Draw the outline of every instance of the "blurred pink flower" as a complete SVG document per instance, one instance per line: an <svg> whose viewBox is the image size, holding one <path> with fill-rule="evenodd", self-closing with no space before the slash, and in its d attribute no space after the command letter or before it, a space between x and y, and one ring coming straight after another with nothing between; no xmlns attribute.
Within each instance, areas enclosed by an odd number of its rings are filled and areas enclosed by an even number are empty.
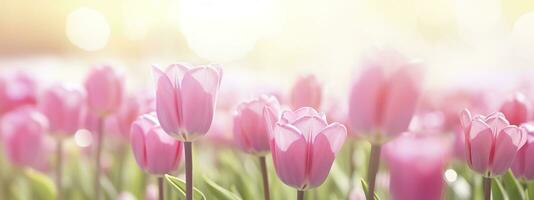
<svg viewBox="0 0 534 200"><path fill-rule="evenodd" d="M421 92L421 75L417 63L409 60L395 52L379 52L369 59L365 60L363 65L366 69L362 73L351 89L349 104L348 123L352 130L367 137L373 143L383 143L395 137L408 129L415 110L418 98Z"/></svg>
<svg viewBox="0 0 534 200"><path fill-rule="evenodd" d="M322 95L322 86L314 75L306 75L308 76L299 77L292 89L290 95L290 101L292 109L297 109L303 107L311 107L315 109L319 109L321 105Z"/></svg>
<svg viewBox="0 0 534 200"><path fill-rule="evenodd" d="M155 114L146 114L139 117L132 125L130 139L134 156L138 164L142 169L151 174L162 175L176 170L180 162L182 151L182 143L174 139L165 133L158 123Z"/></svg>
<svg viewBox="0 0 534 200"><path fill-rule="evenodd" d="M45 135L48 128L48 123L46 117L39 112L35 108L26 106L27 107L22 107L5 114L1 122L1 130L5 151L9 160L15 165L20 166L28 166L36 168L41 167L43 162L46 158L45 151Z"/></svg>
<svg viewBox="0 0 534 200"><path fill-rule="evenodd" d="M90 112L94 112L101 117L110 115L111 114L118 110L123 100L125 91L124 84L124 78L122 74L120 74L111 67L106 65L93 68L89 73L87 77L85 82L85 86L87 93L87 104Z"/></svg>
<svg viewBox="0 0 534 200"><path fill-rule="evenodd" d="M514 161L512 165L512 170L515 176L523 178L527 180L534 180L534 157L531 155L534 155L534 126L531 124L524 124L523 126L527 132L526 138L526 143L520 148L515 157Z"/></svg>
<svg viewBox="0 0 534 200"><path fill-rule="evenodd" d="M494 113L487 116L479 115L472 117L467 109L461 113L460 119L464 130L466 145L466 158L470 167L475 171L485 176L496 176L501 175L509 169L517 152L526 142L526 130L514 125L510 125L502 113Z"/></svg>
<svg viewBox="0 0 534 200"><path fill-rule="evenodd" d="M155 111L152 105L154 98L144 93L139 93L141 94L127 96L116 113L115 113L108 118L105 123L107 133L114 134L118 134L122 139L129 140L130 126L131 128L132 123L136 120L138 116Z"/></svg>
<svg viewBox="0 0 534 200"><path fill-rule="evenodd" d="M347 134L346 129L342 124L335 122L328 125L324 114L320 114L312 108L308 107L304 107L294 111L287 111L283 113L280 120L274 125L271 143L271 150L274 164L277 174L284 183L299 190L305 190L316 187L322 184L327 177L336 155L344 143ZM268 123L274 119L267 117Z"/></svg>
<svg viewBox="0 0 534 200"><path fill-rule="evenodd" d="M502 112L506 118L510 123L511 124L519 126L520 125L526 122L529 118L529 103L526 98L522 93L516 93L513 97L509 98L505 101L503 103L500 108L500 112Z"/></svg>
<svg viewBox="0 0 534 200"><path fill-rule="evenodd" d="M73 135L80 127L83 119L82 110L85 103L85 91L78 87L62 84L53 86L44 91L44 92L39 100L39 107L42 113L47 117L50 127L49 133L57 137L65 137Z"/></svg>
<svg viewBox="0 0 534 200"><path fill-rule="evenodd" d="M28 105L35 105L37 102L37 87L34 79L29 75L25 73L20 72L13 75L0 75L0 115L15 109L21 106Z"/></svg>
<svg viewBox="0 0 534 200"><path fill-rule="evenodd" d="M450 142L444 141L444 139L436 135L413 135L402 136L385 145L384 151L384 155L390 167L390 190L392 199L397 200L438 200L442 198L444 187L443 173L450 154Z"/></svg>
<svg viewBox="0 0 534 200"><path fill-rule="evenodd" d="M275 97L271 96L263 96L263 95L250 101L244 102L239 105L233 119L233 128L234 138L239 147L245 152L254 154L263 155L269 153L270 151L269 141L271 137L268 128L273 125L267 123L264 117L264 109L269 109L273 112L267 112L267 114L271 114L270 118L275 119L279 117L280 107L279 103Z"/></svg>

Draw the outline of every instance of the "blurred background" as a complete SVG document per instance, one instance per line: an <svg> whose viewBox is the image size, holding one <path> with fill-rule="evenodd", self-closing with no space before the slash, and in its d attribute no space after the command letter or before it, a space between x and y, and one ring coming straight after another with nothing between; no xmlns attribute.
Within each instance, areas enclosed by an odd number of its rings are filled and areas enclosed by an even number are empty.
<svg viewBox="0 0 534 200"><path fill-rule="evenodd" d="M501 69L507 73L518 73L531 67L534 60L534 2L529 0L335 0L328 1L312 0L156 0L102 1L59 0L43 2L28 0L2 0L0 8L0 67L4 69L29 69L47 79L79 80L92 64L113 63L135 78L129 78L128 84L134 87L144 85L152 80L148 75L152 64L164 65L181 61L196 63L223 63L227 72L241 74L241 79L268 80L274 84L287 85L300 73L318 73L328 88L339 88L345 93L362 53L372 48L381 47L395 48L410 56L423 60L429 69L426 81L432 86L449 85L452 81L472 83L470 77L483 75L502 76Z"/></svg>

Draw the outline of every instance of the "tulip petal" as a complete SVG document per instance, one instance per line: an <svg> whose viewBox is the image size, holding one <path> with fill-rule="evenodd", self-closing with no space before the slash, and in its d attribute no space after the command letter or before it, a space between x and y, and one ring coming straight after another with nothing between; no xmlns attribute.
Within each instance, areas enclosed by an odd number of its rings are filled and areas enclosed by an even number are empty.
<svg viewBox="0 0 534 200"><path fill-rule="evenodd" d="M216 91L218 78L214 70L198 68L192 70L185 74L184 79L182 82L182 88L181 92L183 103L183 111L182 113L184 125L188 133L192 140L196 136L205 134L210 128L213 118Z"/></svg>
<svg viewBox="0 0 534 200"><path fill-rule="evenodd" d="M460 119L462 127L465 129L468 127L470 127L472 119L471 114L469 111L470 110L465 109L461 112L460 117Z"/></svg>
<svg viewBox="0 0 534 200"><path fill-rule="evenodd" d="M302 139L306 139L301 134L299 130L293 126L285 124L276 124L274 128L274 132L273 139L275 143L277 148L278 148L282 151L286 151L289 147L290 145L296 141Z"/></svg>
<svg viewBox="0 0 534 200"><path fill-rule="evenodd" d="M534 158L531 156L534 155L534 137L533 140L528 141L528 142L529 143L524 145L525 151L525 155L530 155L524 157L524 167L523 165L524 171L524 177L530 180L534 179Z"/></svg>
<svg viewBox="0 0 534 200"><path fill-rule="evenodd" d="M293 124L295 121L304 116L315 116L320 114L314 109L310 107L303 107L293 111L287 111L283 112L281 118L283 122Z"/></svg>
<svg viewBox="0 0 534 200"><path fill-rule="evenodd" d="M312 143L317 134L327 126L326 122L322 119L316 116L304 116L295 121L292 125L299 129L301 134L304 136L309 143Z"/></svg>
<svg viewBox="0 0 534 200"><path fill-rule="evenodd" d="M495 151L493 159L492 166L491 165L493 175L500 175L504 173L510 167L513 160L517 152L522 146L524 142L526 136L524 130L519 128L515 126L509 126L505 128L498 134L495 145Z"/></svg>
<svg viewBox="0 0 534 200"><path fill-rule="evenodd" d="M180 134L180 129L182 121L180 111L181 101L179 89L174 87L169 77L162 72L158 69L154 67L154 72L157 78L156 101L156 111L158 119L161 123L161 127L169 134L175 135Z"/></svg>
<svg viewBox="0 0 534 200"><path fill-rule="evenodd" d="M176 87L180 85L186 72L190 70L191 67L186 64L171 64L173 65L169 65L165 71L165 73L169 78L171 81L174 87Z"/></svg>
<svg viewBox="0 0 534 200"><path fill-rule="evenodd" d="M320 135L325 135L330 145L330 149L331 149L333 153L337 153L341 148L344 142L347 135L347 131L344 125L341 124L337 122L335 122L329 125L320 132Z"/></svg>
<svg viewBox="0 0 534 200"><path fill-rule="evenodd" d="M331 149L331 143L329 139L326 134L319 134L316 138L313 145L312 149L310 153L312 153L309 163L310 163L308 175L309 176L310 188L316 187L322 184L328 175L331 167L335 158L335 154L333 149Z"/></svg>
<svg viewBox="0 0 534 200"><path fill-rule="evenodd" d="M494 113L492 114L486 118L485 122L491 127L492 127L494 135L495 134L497 134L501 132L501 130L510 125L502 113Z"/></svg>
<svg viewBox="0 0 534 200"><path fill-rule="evenodd" d="M147 128L143 123L142 121L138 121L133 123L131 128L130 137L130 141L132 148L133 154L136 160L140 167L144 169L147 165L147 160L145 142L145 134L147 130L144 130Z"/></svg>
<svg viewBox="0 0 534 200"><path fill-rule="evenodd" d="M494 138L492 131L487 124L480 120L473 120L471 127L470 134L469 132L470 138L470 150L469 148L470 154L470 164L472 168L476 171L481 173L485 173L488 168L490 164L490 157L493 146Z"/></svg>
<svg viewBox="0 0 534 200"><path fill-rule="evenodd" d="M275 127L275 133L271 145L271 149L273 160L277 174L283 182L290 186L297 188L303 187L306 183L306 168L307 148L307 144L304 138L298 131L297 129L289 125L285 125L277 124Z"/></svg>
<svg viewBox="0 0 534 200"><path fill-rule="evenodd" d="M160 127L156 126L149 130L145 136L146 154L147 164L146 168L150 173L155 174L164 174L173 171L177 168L177 161L180 157L181 152L178 148L180 143L176 140L165 133Z"/></svg>
<svg viewBox="0 0 534 200"><path fill-rule="evenodd" d="M349 102L349 109L348 113L349 117L349 122L351 129L360 132L369 132L379 124L380 115L377 111L381 105L377 103L380 97L380 94L382 89L386 83L386 77L381 67L371 67L362 72L357 82L355 82L351 90Z"/></svg>

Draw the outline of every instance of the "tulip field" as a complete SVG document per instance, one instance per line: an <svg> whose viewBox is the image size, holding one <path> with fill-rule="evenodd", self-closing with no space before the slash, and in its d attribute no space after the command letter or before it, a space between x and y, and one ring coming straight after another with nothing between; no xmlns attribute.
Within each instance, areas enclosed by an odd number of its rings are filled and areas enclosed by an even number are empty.
<svg viewBox="0 0 534 200"><path fill-rule="evenodd" d="M6 0L0 3L0 200L370 200L534 200L534 3L523 0L396 0L318 1L296 0L210 0L54 1L41 4L30 1Z"/></svg>

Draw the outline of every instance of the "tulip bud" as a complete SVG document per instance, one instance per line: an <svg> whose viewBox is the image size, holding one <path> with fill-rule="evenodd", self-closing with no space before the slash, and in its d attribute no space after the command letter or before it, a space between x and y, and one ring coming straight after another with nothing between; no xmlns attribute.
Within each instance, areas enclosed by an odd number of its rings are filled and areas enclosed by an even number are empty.
<svg viewBox="0 0 534 200"><path fill-rule="evenodd" d="M64 137L72 135L79 129L82 121L82 110L85 103L85 92L80 88L64 85L56 85L46 90L42 96L39 103L39 107L43 114L47 117L50 127L50 133L58 137Z"/></svg>
<svg viewBox="0 0 534 200"><path fill-rule="evenodd" d="M519 93L518 93L513 96L513 97L508 99L501 105L500 112L502 112L506 118L510 123L511 124L519 126L527 121L529 117L529 108L528 103L526 98L523 94Z"/></svg>
<svg viewBox="0 0 534 200"><path fill-rule="evenodd" d="M311 75L307 75L309 76L300 77L295 84L292 89L290 95L290 100L292 109L297 109L303 107L311 107L315 109L319 109L321 105L322 95L322 87L315 76Z"/></svg>
<svg viewBox="0 0 534 200"><path fill-rule="evenodd" d="M108 66L100 66L92 69L89 73L85 82L85 86L87 93L87 104L91 112L95 113L101 117L110 115L111 114L118 110L122 102L124 94L124 79L122 75L117 73L112 67Z"/></svg>

